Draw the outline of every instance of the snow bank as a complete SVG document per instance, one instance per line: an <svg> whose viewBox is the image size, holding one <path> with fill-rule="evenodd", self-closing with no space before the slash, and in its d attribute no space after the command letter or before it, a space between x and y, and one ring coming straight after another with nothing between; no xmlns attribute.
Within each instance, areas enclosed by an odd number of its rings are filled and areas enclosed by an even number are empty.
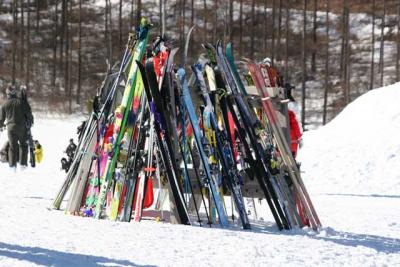
<svg viewBox="0 0 400 267"><path fill-rule="evenodd" d="M337 117L324 127L314 131L306 132L304 136L304 146L300 153L299 157L302 162L302 170L305 172L303 176L307 184L322 193L364 194L375 195L392 195L400 193L400 107L399 103L400 95L400 83L386 87L373 90L361 96L345 108Z"/></svg>

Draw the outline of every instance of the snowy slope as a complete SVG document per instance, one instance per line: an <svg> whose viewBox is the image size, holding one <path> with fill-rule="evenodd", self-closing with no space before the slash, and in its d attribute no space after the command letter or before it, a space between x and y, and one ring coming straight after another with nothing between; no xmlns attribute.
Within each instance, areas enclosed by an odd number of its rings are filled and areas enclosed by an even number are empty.
<svg viewBox="0 0 400 267"><path fill-rule="evenodd" d="M373 91L359 98L328 125L318 130L305 133L305 146L301 152L303 176L324 227L319 234L306 230L278 232L266 207L259 207L258 212L266 213L264 222L255 223L252 231L228 230L173 225L148 221L137 223L123 223L95 220L65 215L62 211L47 210L64 178L59 161L70 137L75 135L76 127L80 122L80 117L38 119L33 135L40 140L45 150L44 162L37 168L11 174L6 165L0 165L0 266L139 266L143 265L158 266L310 266L400 266L400 210L399 177L400 169L399 158L400 140L396 136L400 121L399 107L393 103L400 97L400 84L389 87ZM2 135L0 143L5 139Z"/></svg>
<svg viewBox="0 0 400 267"><path fill-rule="evenodd" d="M350 104L330 123L316 131L306 132L304 140L305 146L300 155L303 160L303 168L311 184L319 185L318 191L329 192L333 191L350 194L352 193L363 194L390 195L400 194L400 107L399 103L400 95L400 82L387 87L373 90L363 95ZM317 181L323 179L323 184Z"/></svg>

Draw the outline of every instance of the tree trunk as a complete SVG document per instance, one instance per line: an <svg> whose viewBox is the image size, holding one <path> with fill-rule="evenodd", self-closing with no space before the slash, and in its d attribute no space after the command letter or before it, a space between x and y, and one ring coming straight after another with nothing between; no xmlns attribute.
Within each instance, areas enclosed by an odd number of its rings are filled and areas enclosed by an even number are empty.
<svg viewBox="0 0 400 267"><path fill-rule="evenodd" d="M233 6L234 2L235 1L231 0L228 2L230 3L229 6L229 24L227 25L229 33L229 41L232 42L233 42L233 37L234 39L233 34L234 27L233 20Z"/></svg>
<svg viewBox="0 0 400 267"><path fill-rule="evenodd" d="M203 36L204 42L207 42L208 37L207 24L207 1L205 0L203 2L203 8L204 16L203 14L204 28L204 38Z"/></svg>
<svg viewBox="0 0 400 267"><path fill-rule="evenodd" d="M255 0L252 0L251 13L251 33L250 50L250 58L253 58L254 56L254 50L255 32Z"/></svg>
<svg viewBox="0 0 400 267"><path fill-rule="evenodd" d="M24 13L23 0L21 0L20 3L21 15L21 19L19 33L20 40L19 57L20 69L20 73L23 73L24 67L24 51L25 47L24 36L24 31L25 27L24 22Z"/></svg>
<svg viewBox="0 0 400 267"><path fill-rule="evenodd" d="M82 0L79 0L79 9L78 20L79 18L78 25L78 77L77 86L76 103L79 105L81 101L80 102L81 88L81 84L82 64L82 57L81 53L82 41Z"/></svg>
<svg viewBox="0 0 400 267"><path fill-rule="evenodd" d="M346 18L345 12L346 12L345 6L346 0L343 0L343 7L342 18L342 22L341 26L342 28L341 37L342 37L341 41L341 45L340 62L340 80L343 84L343 76L344 70L345 48L345 42Z"/></svg>
<svg viewBox="0 0 400 267"><path fill-rule="evenodd" d="M305 113L306 91L306 79L307 75L306 70L306 41L307 27L306 29L307 21L306 15L307 5L307 0L303 0L303 23L302 44L302 99L301 116L301 120L303 131L306 129L305 124L305 117L306 111Z"/></svg>
<svg viewBox="0 0 400 267"><path fill-rule="evenodd" d="M375 45L375 9L376 5L375 4L375 0L373 0L372 9L372 33L371 56L371 64L370 83L369 88L371 91L374 87L374 65Z"/></svg>
<svg viewBox="0 0 400 267"><path fill-rule="evenodd" d="M109 49L108 40L109 36L107 35L109 34L108 27L108 0L105 0L105 8L104 12L105 18L105 25L104 40L104 44L108 44L104 46L106 47L106 50L107 60L108 62L106 63L110 64L110 56L109 58L110 53Z"/></svg>
<svg viewBox="0 0 400 267"><path fill-rule="evenodd" d="M137 8L136 12L137 26L140 25L141 15L142 6L142 2L141 0L137 0Z"/></svg>
<svg viewBox="0 0 400 267"><path fill-rule="evenodd" d="M182 0L182 32L183 40L182 44L183 46L181 47L184 47L185 39L185 31L186 15L186 0Z"/></svg>
<svg viewBox="0 0 400 267"><path fill-rule="evenodd" d="M64 62L64 45L65 47L64 38L65 34L66 14L66 0L62 0L61 15L62 15L61 22L60 42L60 61L59 65L62 66L63 66ZM61 68L62 70L63 72L63 68Z"/></svg>
<svg viewBox="0 0 400 267"><path fill-rule="evenodd" d="M72 68L73 64L72 55L72 47L73 49L72 40L73 40L72 35L73 34L72 27L72 22L70 26L70 24L67 25L68 40L67 38L69 44L68 55L68 82L69 102L69 110L71 114L72 112L72 107L73 95L72 93L73 89ZM69 1L69 6L68 17L72 16L73 12L72 11L73 0Z"/></svg>
<svg viewBox="0 0 400 267"><path fill-rule="evenodd" d="M282 0L279 0L279 4L278 19L278 25L277 48L279 50L281 50L281 39L282 17L282 12L283 6ZM278 60L280 60L281 59L280 54L281 53L277 53L276 58Z"/></svg>
<svg viewBox="0 0 400 267"><path fill-rule="evenodd" d="M131 0L131 4L130 17L130 27L129 31L132 31L134 26L133 23L134 25L134 1L136 0Z"/></svg>
<svg viewBox="0 0 400 267"><path fill-rule="evenodd" d="M275 29L276 11L276 3L275 5L276 0L272 0L272 21L271 28L272 32L271 49L271 60L272 64L274 64L275 56Z"/></svg>
<svg viewBox="0 0 400 267"><path fill-rule="evenodd" d="M243 0L240 0L239 11L239 56L242 57L243 55L243 36Z"/></svg>
<svg viewBox="0 0 400 267"><path fill-rule="evenodd" d="M268 25L267 21L268 17L267 10L267 0L264 0L264 23L263 40L263 51L264 55L262 56L266 56L267 54L267 35L268 37L267 33Z"/></svg>
<svg viewBox="0 0 400 267"><path fill-rule="evenodd" d="M286 0L286 12L285 31L285 78L288 82L290 80L289 75L288 65L289 55L289 32L290 28L289 24L290 18L290 0Z"/></svg>
<svg viewBox="0 0 400 267"><path fill-rule="evenodd" d="M387 1L385 0L383 0L383 12L381 30L380 51L380 60L379 64L380 78L380 85L381 87L385 84L383 83L384 79L384 31L385 27L386 7Z"/></svg>
<svg viewBox="0 0 400 267"><path fill-rule="evenodd" d="M68 102L68 112L72 114L72 105L71 101L72 101L70 92L69 88L69 63L70 65L69 58L69 52L70 54L69 47L69 41L70 37L69 28L69 19L68 2L66 3L65 16L65 30L64 28L65 36L65 46L66 44L65 51L65 63L64 68L65 66L64 73L64 86L65 92L67 96Z"/></svg>
<svg viewBox="0 0 400 267"><path fill-rule="evenodd" d="M30 62L30 56L31 58L30 51L31 53L30 46L30 34L31 30L30 21L30 0L27 0L28 9L27 10L27 35L26 40L27 44L26 63L26 70L25 83L28 90L29 90L30 76L30 67L31 69Z"/></svg>
<svg viewBox="0 0 400 267"><path fill-rule="evenodd" d="M163 21L163 0L159 0L159 21L160 35L162 36L164 32L163 29L164 28Z"/></svg>
<svg viewBox="0 0 400 267"><path fill-rule="evenodd" d="M118 45L119 51L118 51L119 53L122 49L123 45L123 31L122 27L123 29L122 22L122 5L123 1L121 0L120 0L119 5L119 41Z"/></svg>
<svg viewBox="0 0 400 267"><path fill-rule="evenodd" d="M317 17L318 1L316 0L314 0L314 4L313 21L313 45L311 63L311 72L314 74L316 71L316 60L317 42Z"/></svg>
<svg viewBox="0 0 400 267"><path fill-rule="evenodd" d="M329 87L329 59L329 48L330 40L329 29L330 25L329 16L330 9L329 2L331 0L327 0L326 3L326 46L325 71L325 84L324 93L323 114L323 125L325 125L327 121L327 106Z"/></svg>
<svg viewBox="0 0 400 267"><path fill-rule="evenodd" d="M17 15L18 17L17 10L17 0L13 0L12 4L13 24L12 30L13 34L13 38L12 39L13 43L12 54L12 83L15 84L16 78L16 63L17 43Z"/></svg>
<svg viewBox="0 0 400 267"><path fill-rule="evenodd" d="M218 0L214 0L214 21L213 30L214 28L213 34L213 38L212 36L213 43L215 43L217 38L218 19L218 10L219 6L218 4Z"/></svg>
<svg viewBox="0 0 400 267"><path fill-rule="evenodd" d="M52 76L52 82L51 80L52 92L54 93L56 81L56 76L57 56L57 47L58 27L58 0L56 0L55 3L54 25L53 32L53 57Z"/></svg>
<svg viewBox="0 0 400 267"><path fill-rule="evenodd" d="M194 24L195 9L194 4L194 0L191 0L191 26L195 25Z"/></svg>
<svg viewBox="0 0 400 267"><path fill-rule="evenodd" d="M39 0L36 0L36 34L39 34L40 30L40 15L39 4Z"/></svg>
<svg viewBox="0 0 400 267"><path fill-rule="evenodd" d="M344 15L345 19L344 30L344 51L343 72L343 78L342 85L343 83L344 94L345 104L348 104L350 101L350 85L349 80L350 82L349 71L350 46L349 41L349 13L348 0L344 0Z"/></svg>
<svg viewBox="0 0 400 267"><path fill-rule="evenodd" d="M112 39L113 41L112 35L113 31L112 16L112 5L111 0L109 0L109 6L108 4L109 10L109 36L108 34L109 40L108 39L109 43L109 67L111 68L113 64L113 44Z"/></svg>

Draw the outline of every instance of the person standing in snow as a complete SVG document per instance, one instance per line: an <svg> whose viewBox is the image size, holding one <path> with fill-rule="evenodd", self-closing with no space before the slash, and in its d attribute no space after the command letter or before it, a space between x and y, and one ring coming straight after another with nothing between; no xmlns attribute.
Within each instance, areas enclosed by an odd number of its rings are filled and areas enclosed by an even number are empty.
<svg viewBox="0 0 400 267"><path fill-rule="evenodd" d="M17 91L14 85L7 86L6 93L7 99L0 110L0 126L1 132L7 125L7 130L8 140L10 145L8 158L9 166L14 169L16 169L18 158L22 168L27 167L28 146L27 141L27 135L26 126L28 123L33 124L33 117L30 106L27 101L23 101L17 97Z"/></svg>
<svg viewBox="0 0 400 267"><path fill-rule="evenodd" d="M290 143L291 151L294 158L296 158L299 146L302 147L302 133L300 127L300 126L296 117L296 109L295 111L296 104L295 100L291 93L294 88L294 86L286 82L285 86L286 98L290 101L288 107L288 117L289 121L290 137L291 142Z"/></svg>

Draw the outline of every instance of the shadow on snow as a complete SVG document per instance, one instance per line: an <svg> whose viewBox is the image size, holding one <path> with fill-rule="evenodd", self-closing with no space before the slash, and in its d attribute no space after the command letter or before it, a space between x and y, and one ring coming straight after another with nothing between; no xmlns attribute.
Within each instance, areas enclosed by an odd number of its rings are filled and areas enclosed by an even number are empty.
<svg viewBox="0 0 400 267"><path fill-rule="evenodd" d="M38 247L34 247L15 245L0 242L0 257L4 257L11 258L22 261L27 261L38 265L49 266L81 266L88 267L111 266L153 266L151 265L139 265L127 260L120 260L99 256L81 254L65 252L42 248Z"/></svg>
<svg viewBox="0 0 400 267"><path fill-rule="evenodd" d="M342 196L359 197L366 197L383 198L391 198L400 199L400 195L387 195L373 194L367 195L369 194L349 194L333 193L329 193L325 195L334 196Z"/></svg>
<svg viewBox="0 0 400 267"><path fill-rule="evenodd" d="M265 229L252 227L255 232L270 234L295 235L301 235L309 237L310 239L321 240L329 242L333 242L340 245L354 247L360 246L370 248L376 250L377 252L390 253L400 253L400 239L373 235L352 233L350 232L337 231L330 227L323 227L320 233L312 232L312 230L307 230L297 229L286 231L282 231L280 232L275 230L269 226L270 227L264 228Z"/></svg>

